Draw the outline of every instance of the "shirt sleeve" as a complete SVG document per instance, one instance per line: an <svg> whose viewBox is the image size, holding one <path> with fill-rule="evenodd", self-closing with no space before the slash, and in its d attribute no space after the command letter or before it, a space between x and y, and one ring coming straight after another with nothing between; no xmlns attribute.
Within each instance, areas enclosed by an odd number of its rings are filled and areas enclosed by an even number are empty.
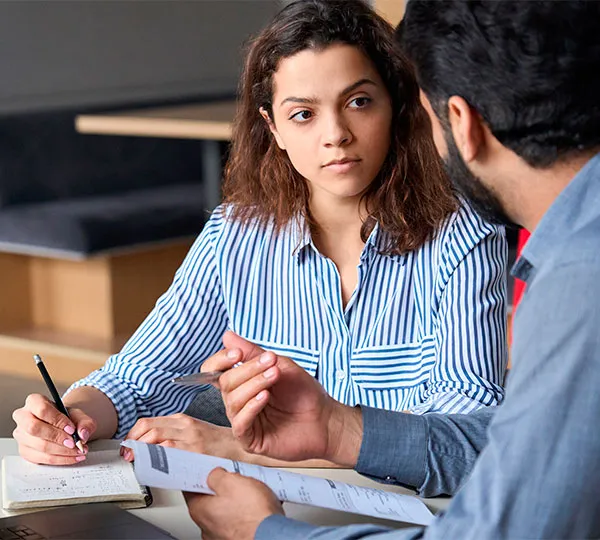
<svg viewBox="0 0 600 540"><path fill-rule="evenodd" d="M181 266L176 273L172 284L165 294L158 300L155 307L119 353L111 356L104 366L71 386L66 392L82 386L94 386L108 396L115 406L118 416L118 427L115 437L124 437L139 417L167 415L183 411L199 389L171 384L171 378L198 371L202 363L221 348L221 337L227 328L228 319L216 263L215 249L225 218L217 208L192 247Z"/></svg>
<svg viewBox="0 0 600 540"><path fill-rule="evenodd" d="M423 529L413 528L402 530L397 530L375 525L352 525L344 527L321 527L302 522L279 515L273 515L263 520L259 526L255 535L255 540L271 540L275 538L284 538L288 540L356 540L361 539L382 540L410 540L422 538Z"/></svg>
<svg viewBox="0 0 600 540"><path fill-rule="evenodd" d="M356 469L360 473L382 483L402 485L414 489L423 497L432 497L442 495L454 495L470 475L479 454L487 442L487 428L497 408L483 408L466 415L426 414L422 416L366 407L362 407L363 425L363 438Z"/></svg>
<svg viewBox="0 0 600 540"><path fill-rule="evenodd" d="M469 475L480 451L487 442L486 430L494 412L493 408L481 409L469 415L449 415L431 414L420 416L367 407L363 407L363 440L356 471L383 482L406 485L417 489L422 496L453 494ZM303 539L336 540L380 539L409 540L422 538L425 532L423 528L392 529L376 525L363 524L340 527L321 527L276 515L265 519L259 527L255 536L256 540L284 537L288 540Z"/></svg>
<svg viewBox="0 0 600 540"><path fill-rule="evenodd" d="M483 406L498 405L504 397L503 381L507 360L506 323L506 285L507 247L504 229L485 223L466 206L457 213L443 246L440 257L440 268L436 294L438 299L434 337L436 358L427 383L423 402L412 409L412 413L421 414L429 412L452 413L468 413Z"/></svg>

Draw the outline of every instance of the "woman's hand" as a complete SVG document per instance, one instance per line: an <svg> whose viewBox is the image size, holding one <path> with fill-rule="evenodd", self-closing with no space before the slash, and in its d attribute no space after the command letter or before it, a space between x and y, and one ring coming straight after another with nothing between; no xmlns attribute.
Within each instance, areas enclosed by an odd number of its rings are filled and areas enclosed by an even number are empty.
<svg viewBox="0 0 600 540"><path fill-rule="evenodd" d="M24 406L14 411L12 416L17 428L13 432L13 437L17 441L20 455L28 461L39 464L56 465L72 465L86 459L75 446L72 436L76 429L80 438L84 445L96 431L96 421L78 408L69 408L70 419L58 411L54 404L41 394L31 394L26 399Z"/></svg>
<svg viewBox="0 0 600 540"><path fill-rule="evenodd" d="M137 421L125 438L132 440L169 447L231 459L241 459L243 452L240 445L234 438L230 428L217 426L194 418L182 413L169 416L149 418L143 418ZM124 457L129 461L133 460L132 450L124 449Z"/></svg>

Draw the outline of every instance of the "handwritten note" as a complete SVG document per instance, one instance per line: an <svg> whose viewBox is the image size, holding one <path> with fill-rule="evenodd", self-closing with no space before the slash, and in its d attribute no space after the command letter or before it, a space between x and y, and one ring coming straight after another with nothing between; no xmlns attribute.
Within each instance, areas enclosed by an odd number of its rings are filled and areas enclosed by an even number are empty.
<svg viewBox="0 0 600 540"><path fill-rule="evenodd" d="M70 499L97 499L126 500L131 498L133 494L142 494L131 465L120 457L116 450L91 452L83 463L71 466L49 466L33 464L18 456L4 456L3 461L3 505L7 510L27 506L44 506L59 500Z"/></svg>
<svg viewBox="0 0 600 540"><path fill-rule="evenodd" d="M418 498L371 488L367 488L326 479L210 456L128 440L122 444L134 450L135 458L135 472L139 482L149 486L186 491L213 494L206 482L209 473L217 467L262 481L274 491L280 500L310 505L410 523L428 525L433 519L432 514Z"/></svg>

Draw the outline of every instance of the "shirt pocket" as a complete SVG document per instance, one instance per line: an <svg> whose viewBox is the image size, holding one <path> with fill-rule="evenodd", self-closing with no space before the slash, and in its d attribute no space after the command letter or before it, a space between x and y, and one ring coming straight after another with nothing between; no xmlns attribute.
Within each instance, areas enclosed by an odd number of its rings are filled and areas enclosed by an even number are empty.
<svg viewBox="0 0 600 540"><path fill-rule="evenodd" d="M433 335L423 337L419 342L387 345L381 345L358 348L353 351L350 362L352 377L356 384L366 390L408 389L426 383L436 360L435 347L435 341Z"/></svg>
<svg viewBox="0 0 600 540"><path fill-rule="evenodd" d="M311 376L315 377L317 373L320 353L319 351L293 345L275 343L255 341L253 342L266 350L272 351L278 355L289 357L291 359L307 371Z"/></svg>

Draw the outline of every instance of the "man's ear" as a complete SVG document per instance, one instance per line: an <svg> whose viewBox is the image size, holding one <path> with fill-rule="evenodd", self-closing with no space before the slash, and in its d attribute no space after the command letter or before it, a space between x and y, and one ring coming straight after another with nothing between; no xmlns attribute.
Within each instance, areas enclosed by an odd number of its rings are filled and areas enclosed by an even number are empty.
<svg viewBox="0 0 600 540"><path fill-rule="evenodd" d="M452 96L448 101L448 117L454 140L465 162L468 163L474 160L482 150L482 146L485 142L483 122L481 117L462 97L456 96Z"/></svg>
<svg viewBox="0 0 600 540"><path fill-rule="evenodd" d="M280 136L274 123L267 112L263 107L259 107L259 111L261 115L266 122L269 128L275 139L277 144L281 150L286 150L284 143Z"/></svg>

